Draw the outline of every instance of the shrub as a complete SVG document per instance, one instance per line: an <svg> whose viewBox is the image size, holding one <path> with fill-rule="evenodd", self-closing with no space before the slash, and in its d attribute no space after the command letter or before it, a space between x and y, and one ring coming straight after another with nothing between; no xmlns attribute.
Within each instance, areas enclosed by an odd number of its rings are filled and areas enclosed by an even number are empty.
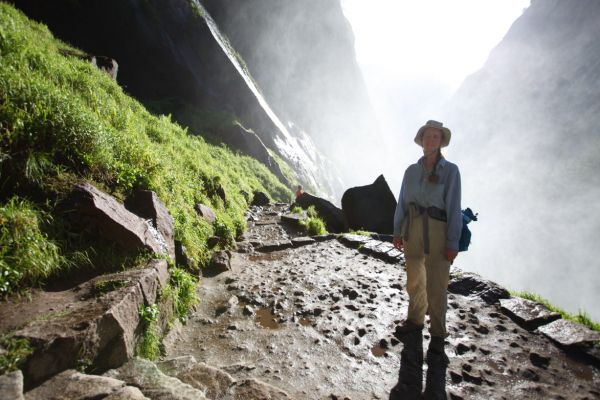
<svg viewBox="0 0 600 400"><path fill-rule="evenodd" d="M309 218L299 221L301 225L309 235L319 235L326 234L327 232L324 222L318 217Z"/></svg>
<svg viewBox="0 0 600 400"><path fill-rule="evenodd" d="M297 214L302 214L303 210L301 207L297 206L296 206L292 208L291 212Z"/></svg>

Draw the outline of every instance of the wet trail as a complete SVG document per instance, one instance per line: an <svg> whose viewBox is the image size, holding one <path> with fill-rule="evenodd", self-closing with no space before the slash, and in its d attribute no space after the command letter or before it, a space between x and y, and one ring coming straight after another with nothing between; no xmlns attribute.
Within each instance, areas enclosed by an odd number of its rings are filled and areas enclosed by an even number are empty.
<svg viewBox="0 0 600 400"><path fill-rule="evenodd" d="M193 355L197 360L223 369L237 378L257 378L282 389L295 399L386 399L398 379L403 345L393 335L396 326L405 315L409 299L405 291L406 276L399 257L384 260L347 246L335 237L324 237L316 241L297 238L301 233L281 222L280 216L286 206L280 205L263 210L256 208L250 218L246 241L271 251L248 251L248 245L239 246L244 252L232 253L232 271L204 279L199 289L201 303L188 322L166 341L167 356ZM536 399L541 398L589 399L600 398L600 371L588 363L572 359L542 335L521 328L500 312L496 305L489 306L478 297L449 294L447 354L451 361L446 374L446 387L450 398ZM425 329L423 347L427 349L429 337ZM292 238L297 247L290 247Z"/></svg>

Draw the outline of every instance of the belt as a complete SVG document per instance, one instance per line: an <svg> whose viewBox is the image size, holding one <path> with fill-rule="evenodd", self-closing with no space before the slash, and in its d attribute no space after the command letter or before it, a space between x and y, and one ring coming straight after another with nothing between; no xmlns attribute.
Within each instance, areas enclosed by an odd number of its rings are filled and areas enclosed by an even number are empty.
<svg viewBox="0 0 600 400"><path fill-rule="evenodd" d="M404 236L405 240L408 241L409 237L410 225L412 218L419 216L422 218L423 230L423 235L424 253L428 255L429 253L429 217L438 220L446 222L447 220L447 214L444 210L434 207L423 207L415 203L409 203L409 214Z"/></svg>

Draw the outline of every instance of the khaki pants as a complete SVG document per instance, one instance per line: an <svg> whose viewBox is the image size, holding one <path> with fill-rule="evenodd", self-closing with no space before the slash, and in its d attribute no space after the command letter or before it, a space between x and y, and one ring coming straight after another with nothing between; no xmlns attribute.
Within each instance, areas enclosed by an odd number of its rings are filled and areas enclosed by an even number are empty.
<svg viewBox="0 0 600 400"><path fill-rule="evenodd" d="M425 313L429 310L430 322L430 335L444 338L448 336L446 329L447 292L450 262L445 259L447 223L428 217L429 233L429 254L424 254L423 224L422 217L411 212L408 239L404 244L407 275L407 291L409 295L409 305L407 319L416 324L424 324Z"/></svg>

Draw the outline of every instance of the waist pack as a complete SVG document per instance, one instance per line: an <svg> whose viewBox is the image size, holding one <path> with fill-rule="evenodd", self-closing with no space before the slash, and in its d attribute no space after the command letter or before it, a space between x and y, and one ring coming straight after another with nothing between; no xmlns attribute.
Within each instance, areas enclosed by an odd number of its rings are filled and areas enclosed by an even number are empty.
<svg viewBox="0 0 600 400"><path fill-rule="evenodd" d="M468 224L472 221L477 221L477 215L479 214L474 214L470 208L465 208L467 209L462 210L462 214L463 222L461 234L459 241L459 247L458 251L460 252L467 251L469 246L471 242L471 233L469 227L468 229Z"/></svg>

